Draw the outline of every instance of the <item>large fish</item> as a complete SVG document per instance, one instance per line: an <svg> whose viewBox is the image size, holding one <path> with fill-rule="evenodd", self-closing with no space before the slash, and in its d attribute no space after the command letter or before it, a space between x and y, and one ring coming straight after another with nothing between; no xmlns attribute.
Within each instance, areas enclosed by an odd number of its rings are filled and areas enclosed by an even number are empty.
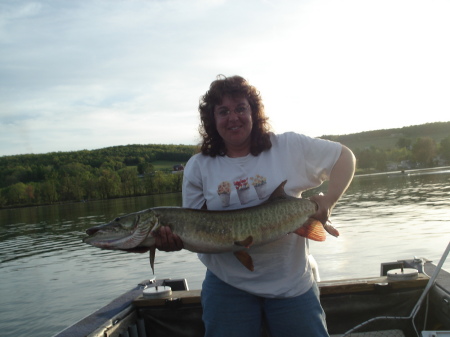
<svg viewBox="0 0 450 337"><path fill-rule="evenodd" d="M267 201L257 206L229 211L215 211L174 207L156 207L119 217L106 224L90 228L86 232L89 236L84 238L84 242L96 247L104 249L144 252L150 250L150 265L154 273L155 243L155 238L161 226L167 226L182 239L185 249L199 253L217 253L232 252L247 269L254 271L252 260L247 250L251 246L263 245L276 240L290 233L294 233L307 238L318 241L324 241L326 237L326 231L336 237L340 234L335 228L328 224L323 224L316 220L309 217L317 211L317 204L309 199L297 198L287 195L284 190L285 180L271 195Z"/></svg>

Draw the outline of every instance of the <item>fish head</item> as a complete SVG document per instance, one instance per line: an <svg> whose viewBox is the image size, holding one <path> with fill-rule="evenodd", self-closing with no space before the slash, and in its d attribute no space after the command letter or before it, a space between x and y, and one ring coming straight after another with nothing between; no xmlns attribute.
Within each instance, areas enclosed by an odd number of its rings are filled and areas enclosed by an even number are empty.
<svg viewBox="0 0 450 337"><path fill-rule="evenodd" d="M119 250L130 250L140 252L142 247L144 252L146 251L151 244L146 240L151 230L158 222L156 214L152 209L146 210L122 216L115 219L108 223L90 228L86 230L87 237L83 239L83 242L102 249ZM145 245L147 249L142 246Z"/></svg>

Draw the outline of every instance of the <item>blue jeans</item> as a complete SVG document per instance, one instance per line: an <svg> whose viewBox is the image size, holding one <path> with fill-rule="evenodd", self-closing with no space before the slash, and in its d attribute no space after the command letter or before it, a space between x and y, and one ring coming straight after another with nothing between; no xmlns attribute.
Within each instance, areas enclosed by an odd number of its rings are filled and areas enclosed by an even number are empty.
<svg viewBox="0 0 450 337"><path fill-rule="evenodd" d="M204 337L216 337L221 336L232 337L236 336L255 337L261 337L263 323L272 337L299 337L303 336L312 337L329 337L325 320L325 314L320 304L319 297L319 291L316 283L306 293L294 298L266 298L253 295L233 287L217 278L213 273L207 270L205 279L203 283L201 297L203 309L203 319L206 331Z"/></svg>

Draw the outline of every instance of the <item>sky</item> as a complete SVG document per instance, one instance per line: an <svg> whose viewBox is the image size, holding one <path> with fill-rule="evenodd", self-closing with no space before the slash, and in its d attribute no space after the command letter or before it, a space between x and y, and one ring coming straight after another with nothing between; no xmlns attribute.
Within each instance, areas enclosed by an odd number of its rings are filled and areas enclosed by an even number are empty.
<svg viewBox="0 0 450 337"><path fill-rule="evenodd" d="M339 135L450 120L450 0L188 0L129 0L113 1L85 0L47 1L1 0L0 5L0 156L21 154L89 150L119 145L138 144L198 144L198 101L219 74L243 76L260 91L271 125L276 133L292 131L312 136Z"/></svg>

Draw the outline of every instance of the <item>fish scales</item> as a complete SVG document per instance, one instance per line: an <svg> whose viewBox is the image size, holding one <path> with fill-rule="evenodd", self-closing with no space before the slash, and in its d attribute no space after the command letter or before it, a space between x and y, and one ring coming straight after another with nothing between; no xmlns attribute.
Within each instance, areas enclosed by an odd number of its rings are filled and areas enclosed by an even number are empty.
<svg viewBox="0 0 450 337"><path fill-rule="evenodd" d="M235 243L243 241L250 236L253 238L253 245L261 245L281 237L297 229L307 220L309 216L315 213L315 204L307 199L293 199L276 201L266 206L262 205L233 211L233 217L229 217L229 211L211 211L177 208L154 208L160 226L169 226L173 232L183 238L183 242L192 251L202 253L235 250L242 249Z"/></svg>
<svg viewBox="0 0 450 337"><path fill-rule="evenodd" d="M229 225L229 220L219 216L211 216L208 211L180 208L176 210L172 210L161 208L156 210L160 226L169 226L173 232L182 238L185 248L194 252L204 253L218 251L216 252L229 251L230 244L229 243L232 237L232 229Z"/></svg>

